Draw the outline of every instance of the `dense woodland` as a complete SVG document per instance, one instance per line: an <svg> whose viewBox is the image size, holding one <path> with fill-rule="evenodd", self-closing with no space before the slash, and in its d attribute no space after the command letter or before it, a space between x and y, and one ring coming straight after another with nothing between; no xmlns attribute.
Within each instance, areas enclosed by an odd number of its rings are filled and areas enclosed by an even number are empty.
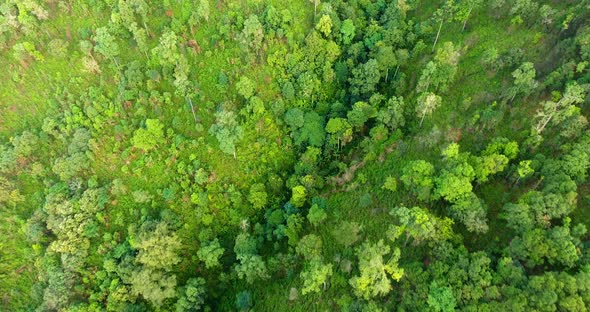
<svg viewBox="0 0 590 312"><path fill-rule="evenodd" d="M590 113L590 0L291 0L2 0L0 8L0 311L580 311L590 310L590 132L587 117Z"/></svg>

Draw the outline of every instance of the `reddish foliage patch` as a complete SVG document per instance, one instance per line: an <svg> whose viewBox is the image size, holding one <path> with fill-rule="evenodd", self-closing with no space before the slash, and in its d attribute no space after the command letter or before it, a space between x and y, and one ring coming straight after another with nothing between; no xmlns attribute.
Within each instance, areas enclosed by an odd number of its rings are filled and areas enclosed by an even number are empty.
<svg viewBox="0 0 590 312"><path fill-rule="evenodd" d="M201 48L197 41L193 39L192 39L188 41L187 44L189 47L193 48L194 51L198 54L200 54L202 50L201 49Z"/></svg>

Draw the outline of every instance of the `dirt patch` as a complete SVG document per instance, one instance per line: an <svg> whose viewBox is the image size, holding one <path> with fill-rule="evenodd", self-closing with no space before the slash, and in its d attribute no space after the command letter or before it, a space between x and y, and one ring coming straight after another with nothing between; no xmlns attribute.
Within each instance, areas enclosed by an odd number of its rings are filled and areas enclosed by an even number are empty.
<svg viewBox="0 0 590 312"><path fill-rule="evenodd" d="M330 180L331 184L335 186L341 187L345 184L351 181L354 177L357 170L365 166L366 162L364 160L355 164L354 164L348 168L345 172L338 176L332 177ZM387 155L393 152L397 146L397 142L392 143L392 144L385 148L383 152L379 155L377 159L381 162L385 160ZM333 188L329 193L337 192L337 188Z"/></svg>

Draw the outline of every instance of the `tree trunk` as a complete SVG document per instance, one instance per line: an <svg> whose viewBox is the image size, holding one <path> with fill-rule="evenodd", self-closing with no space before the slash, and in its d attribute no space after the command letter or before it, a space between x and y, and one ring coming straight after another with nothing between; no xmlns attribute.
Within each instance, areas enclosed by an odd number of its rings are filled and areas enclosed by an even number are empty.
<svg viewBox="0 0 590 312"><path fill-rule="evenodd" d="M439 38L440 33L442 28L443 23L443 19L441 19L441 20L437 34L433 45L432 52L434 52L435 48L436 45Z"/></svg>
<svg viewBox="0 0 590 312"><path fill-rule="evenodd" d="M195 124L198 124L197 118L195 112L193 104L191 99L187 97L187 99L191 107L192 114L194 118Z"/></svg>
<svg viewBox="0 0 590 312"><path fill-rule="evenodd" d="M544 129L547 125L554 115L555 114L551 114L541 126L541 127L537 129L537 132L540 134Z"/></svg>
<svg viewBox="0 0 590 312"><path fill-rule="evenodd" d="M395 79L397 75L400 65L397 65L396 70L394 74L393 79Z"/></svg>
<svg viewBox="0 0 590 312"><path fill-rule="evenodd" d="M420 124L420 128L422 127L423 121L425 117L426 113L426 111L424 111L421 118Z"/></svg>
<svg viewBox="0 0 590 312"><path fill-rule="evenodd" d="M472 11L473 7L470 7L469 11L468 12L467 16L465 20L462 28L462 33L465 30L466 24L470 15L470 14Z"/></svg>

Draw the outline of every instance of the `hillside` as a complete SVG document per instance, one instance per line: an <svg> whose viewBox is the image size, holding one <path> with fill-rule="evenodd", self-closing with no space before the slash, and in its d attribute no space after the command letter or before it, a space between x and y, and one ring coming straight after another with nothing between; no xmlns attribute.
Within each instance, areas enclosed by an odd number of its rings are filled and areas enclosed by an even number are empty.
<svg viewBox="0 0 590 312"><path fill-rule="evenodd" d="M0 178L0 311L563 311L590 310L590 127L590 2L586 0L355 0L351 1L171 0L5 0L0 7Z"/></svg>

